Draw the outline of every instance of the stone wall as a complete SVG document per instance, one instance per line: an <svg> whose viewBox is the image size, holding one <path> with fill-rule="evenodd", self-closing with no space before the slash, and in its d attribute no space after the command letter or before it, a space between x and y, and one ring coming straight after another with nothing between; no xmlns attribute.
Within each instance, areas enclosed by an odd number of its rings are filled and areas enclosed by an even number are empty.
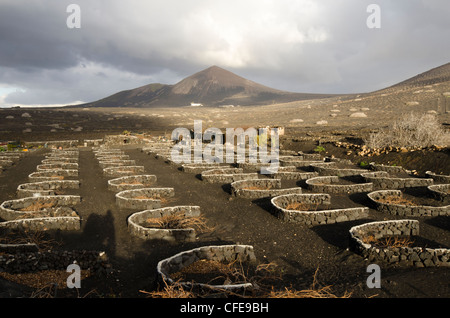
<svg viewBox="0 0 450 318"><path fill-rule="evenodd" d="M174 215L179 213L183 213L185 218L200 216L200 206L176 206L174 207L169 207L138 212L132 214L128 219L128 228L131 235L148 240L156 239L154 240L163 240L171 242L194 242L196 239L196 232L193 228L179 229L172 229L150 228L143 226L148 218L160 218L165 216Z"/></svg>
<svg viewBox="0 0 450 318"><path fill-rule="evenodd" d="M17 191L17 197L20 198L30 197L37 196L41 196L56 195L56 191L68 189L79 189L80 182L76 180L49 180L47 181L43 181L39 182L22 184L18 186Z"/></svg>
<svg viewBox="0 0 450 318"><path fill-rule="evenodd" d="M299 187L284 189L281 188L281 179L252 179L250 180L242 180L231 183L231 194L238 197L242 197L250 199L256 199L260 198L273 197L285 194L292 194L294 193L301 194L303 189ZM252 187L257 189L251 189Z"/></svg>
<svg viewBox="0 0 450 318"><path fill-rule="evenodd" d="M29 197L20 199L4 201L0 206L0 218L7 220L14 220L26 216L31 213L36 211L22 211L23 209L28 208L34 204L38 203L43 204L50 204L52 208L48 208L49 212L56 211L62 207L72 207L80 203L81 199L80 196L70 195L62 195L58 196Z"/></svg>
<svg viewBox="0 0 450 318"><path fill-rule="evenodd" d="M337 176L319 176L306 180L306 183L309 189L314 192L325 193L349 193L347 194L362 192L369 192L373 190L373 183L366 183L344 184L339 184L341 178Z"/></svg>
<svg viewBox="0 0 450 318"><path fill-rule="evenodd" d="M275 197L271 199L272 206L273 206L280 219L286 222L300 223L309 226L331 224L360 219L367 217L370 209L366 207L361 207L341 209L320 210L314 211L305 211L289 210L285 208L291 203L320 204L331 204L331 196L328 194L290 194Z"/></svg>
<svg viewBox="0 0 450 318"><path fill-rule="evenodd" d="M126 166L135 166L136 164L135 160L122 160L107 159L99 161L99 166L103 169L111 167Z"/></svg>
<svg viewBox="0 0 450 318"><path fill-rule="evenodd" d="M131 176L127 176L108 180L108 189L115 192L119 192L127 190L142 188L147 188L156 184L157 180L156 175L133 175Z"/></svg>
<svg viewBox="0 0 450 318"><path fill-rule="evenodd" d="M360 175L368 182L374 183L373 184L374 189L399 189L413 187L426 187L433 184L433 179L429 178L415 178L411 177L403 178L390 177L388 173L384 171L379 171L377 172L367 172Z"/></svg>
<svg viewBox="0 0 450 318"><path fill-rule="evenodd" d="M256 258L254 252L253 247L248 245L219 245L217 246L205 246L182 252L160 261L157 265L157 271L159 279L169 284L173 284L174 282L169 275L177 272L195 262L203 259L229 263L237 261L252 263L256 263ZM218 288L221 289L232 290L252 287L252 283L221 285L210 285L191 282L179 282L185 287L189 289L193 287Z"/></svg>
<svg viewBox="0 0 450 318"><path fill-rule="evenodd" d="M426 176L433 179L435 183L450 183L450 175L442 175L434 173L430 171L427 171L426 174Z"/></svg>
<svg viewBox="0 0 450 318"><path fill-rule="evenodd" d="M50 180L60 180L68 178L74 178L78 177L78 170L68 169L60 169L56 170L46 170L34 172L29 175L28 178L30 182L36 182Z"/></svg>
<svg viewBox="0 0 450 318"><path fill-rule="evenodd" d="M437 200L439 200L445 204L450 204L450 184L438 184L436 185L428 186L429 191L430 191Z"/></svg>
<svg viewBox="0 0 450 318"><path fill-rule="evenodd" d="M368 197L374 205L377 210L381 212L390 214L394 215L405 216L412 216L416 217L431 216L450 215L450 206L440 206L408 205L388 203L385 202L387 198L394 196L395 197L402 197L402 191L398 190L378 190L368 194Z"/></svg>
<svg viewBox="0 0 450 318"><path fill-rule="evenodd" d="M435 249L420 247L378 247L368 242L368 238L380 239L384 237L397 236L403 237L412 236L417 236L419 233L419 222L415 220L393 220L389 221L383 221L367 223L350 228L350 249L371 262L384 262L392 264L402 264L407 266L424 267L437 266L450 267L450 250L445 248Z"/></svg>
<svg viewBox="0 0 450 318"><path fill-rule="evenodd" d="M258 179L258 173L244 173L242 168L224 168L222 169L214 169L201 172L201 177L203 181L210 183L231 183L235 181L247 179Z"/></svg>
<svg viewBox="0 0 450 318"><path fill-rule="evenodd" d="M116 178L124 176L128 176L140 174L144 174L144 166L116 166L112 167L104 168L103 171L105 176L111 178Z"/></svg>
<svg viewBox="0 0 450 318"><path fill-rule="evenodd" d="M143 210L161 208L161 198L169 198L175 195L173 188L141 188L139 189L135 189L122 191L116 194L116 202L119 207L124 209Z"/></svg>

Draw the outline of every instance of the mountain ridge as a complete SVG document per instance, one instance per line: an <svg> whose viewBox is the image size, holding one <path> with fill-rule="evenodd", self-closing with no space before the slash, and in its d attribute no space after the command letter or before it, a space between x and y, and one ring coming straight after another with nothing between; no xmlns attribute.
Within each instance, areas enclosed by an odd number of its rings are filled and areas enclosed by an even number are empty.
<svg viewBox="0 0 450 318"><path fill-rule="evenodd" d="M136 88L119 92L94 102L84 104L78 106L89 107L170 107L188 106L192 103L202 104L206 106L241 105L263 105L300 100L330 97L338 94L325 94L297 93L279 90L263 85L242 77L215 65L210 67L185 78L173 85L167 84L153 83Z"/></svg>

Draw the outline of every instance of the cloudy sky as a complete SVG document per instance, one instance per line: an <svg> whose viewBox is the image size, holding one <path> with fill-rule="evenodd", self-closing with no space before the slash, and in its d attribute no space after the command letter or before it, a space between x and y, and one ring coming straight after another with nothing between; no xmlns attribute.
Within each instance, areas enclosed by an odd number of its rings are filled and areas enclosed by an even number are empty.
<svg viewBox="0 0 450 318"><path fill-rule="evenodd" d="M0 107L19 105L61 105L94 101L120 91L154 83L174 84L186 77L213 65L220 66L246 78L274 88L297 92L326 93L357 93L373 91L391 85L440 65L450 62L450 5L449 0L196 0L0 0ZM374 20L376 12L368 10L369 4L377 4L380 10L379 20ZM76 11L67 10L70 4L77 4L80 10L79 21L75 17ZM69 28L68 22L80 22L80 28ZM380 28L369 28L367 21L379 23Z"/></svg>

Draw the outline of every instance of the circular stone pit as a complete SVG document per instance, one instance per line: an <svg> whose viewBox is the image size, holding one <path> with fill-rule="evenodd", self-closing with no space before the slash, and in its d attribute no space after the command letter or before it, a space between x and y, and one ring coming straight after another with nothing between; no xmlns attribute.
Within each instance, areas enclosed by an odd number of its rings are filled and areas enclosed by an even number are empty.
<svg viewBox="0 0 450 318"><path fill-rule="evenodd" d="M436 184L438 185L434 185L428 186L428 189L436 199L444 203L445 204L450 204L450 184Z"/></svg>
<svg viewBox="0 0 450 318"><path fill-rule="evenodd" d="M302 188L298 187L282 189L281 179L253 179L249 180L241 180L231 183L231 194L238 197L242 197L250 199L255 199L262 198L273 197L285 194L302 194Z"/></svg>
<svg viewBox="0 0 450 318"><path fill-rule="evenodd" d="M115 195L117 205L121 208L126 209L141 210L145 210L161 208L162 202L167 199L175 196L174 188L140 188L138 189L126 190L119 192Z"/></svg>
<svg viewBox="0 0 450 318"><path fill-rule="evenodd" d="M126 176L118 178L108 180L108 189L115 192L119 192L127 190L142 188L147 188L152 186L156 184L157 180L156 175L134 175L130 176Z"/></svg>
<svg viewBox="0 0 450 318"><path fill-rule="evenodd" d="M175 283L174 281L170 276L171 274L176 273L186 267L200 260L210 260L220 262L225 262L229 263L239 261L243 263L256 263L256 258L254 253L253 246L245 245L221 245L217 246L206 246L184 251L165 259L161 260L157 265L157 270L158 278L163 282L170 285ZM253 287L252 283L213 285L187 281L181 281L180 283L184 288L191 289L195 287L204 288L208 290L214 289L234 291Z"/></svg>
<svg viewBox="0 0 450 318"><path fill-rule="evenodd" d="M345 178L337 176L320 176L312 178L305 180L309 190L313 192L324 193L347 193L349 194L363 192L369 192L373 190L373 183L360 183L350 182L349 178Z"/></svg>
<svg viewBox="0 0 450 318"><path fill-rule="evenodd" d="M435 183L450 183L450 175L443 175L434 173L430 171L428 171L425 173L428 178L432 178Z"/></svg>
<svg viewBox="0 0 450 318"><path fill-rule="evenodd" d="M213 169L201 172L201 179L206 182L211 183L231 183L235 181L249 179L258 179L258 173L244 173L242 168L216 168L218 169Z"/></svg>
<svg viewBox="0 0 450 318"><path fill-rule="evenodd" d="M69 178L77 178L78 176L78 170L60 169L56 169L58 170L46 170L34 172L29 175L28 178L30 182L35 182L51 180L60 180Z"/></svg>
<svg viewBox="0 0 450 318"><path fill-rule="evenodd" d="M137 175L144 174L144 166L113 166L115 167L111 167L105 168L103 170L104 174L106 177L115 178L126 176Z"/></svg>
<svg viewBox="0 0 450 318"><path fill-rule="evenodd" d="M0 205L0 216L5 222L0 222L0 227L12 229L23 229L39 231L43 231L52 229L69 230L80 230L80 218L76 212L71 208L81 202L80 196L60 195L62 196L55 196L29 197L20 199L5 201Z"/></svg>
<svg viewBox="0 0 450 318"><path fill-rule="evenodd" d="M393 215L417 217L430 216L446 216L450 215L450 205L444 206L438 206L418 205L405 199L401 190L379 190L371 192L367 195L378 211Z"/></svg>
<svg viewBox="0 0 450 318"><path fill-rule="evenodd" d="M386 237L395 237L406 238L419 235L419 222L416 220L393 220L389 221L380 221L367 223L350 228L350 249L371 262L377 262L382 261L391 264L403 264L407 266L424 267L440 266L443 267L450 267L450 249L444 248L433 249L429 248L404 246L392 247L391 246L383 247L376 246L373 242Z"/></svg>
<svg viewBox="0 0 450 318"><path fill-rule="evenodd" d="M370 209L366 207L361 207L338 209L329 209L327 205L331 205L331 196L328 194L289 194L275 197L271 199L271 203L280 220L287 222L300 223L308 226L325 225L361 219L367 217ZM319 207L325 205L325 209Z"/></svg>
<svg viewBox="0 0 450 318"><path fill-rule="evenodd" d="M101 160L103 161L99 161L99 166L103 169L111 167L124 166L135 166L136 164L135 160Z"/></svg>
<svg viewBox="0 0 450 318"><path fill-rule="evenodd" d="M373 183L373 188L382 190L407 188L414 187L427 187L433 184L433 179L429 178L421 178L407 177L403 178L391 176L388 172L384 171L378 171L374 172L370 172L362 173L361 176L368 182Z"/></svg>
<svg viewBox="0 0 450 318"><path fill-rule="evenodd" d="M131 235L148 240L156 239L157 240L163 240L171 242L194 242L196 239L196 232L194 228L171 229L152 227L146 226L147 220L153 218L160 218L168 216L177 215L183 212L183 217L187 218L192 217L199 217L201 213L199 206L175 206L173 207L169 207L143 211L134 213L128 218L128 228Z"/></svg>

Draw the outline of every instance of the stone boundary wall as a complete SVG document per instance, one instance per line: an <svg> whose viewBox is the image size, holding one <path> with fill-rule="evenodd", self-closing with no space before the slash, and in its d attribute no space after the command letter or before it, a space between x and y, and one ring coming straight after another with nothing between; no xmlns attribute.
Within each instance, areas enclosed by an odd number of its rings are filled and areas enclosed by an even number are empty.
<svg viewBox="0 0 450 318"><path fill-rule="evenodd" d="M388 173L389 174L400 174L407 173L407 172L403 167L399 166L391 166L380 164L370 163L369 166L371 170L378 171L383 171Z"/></svg>
<svg viewBox="0 0 450 318"><path fill-rule="evenodd" d="M144 166L115 166L117 167L112 167L104 168L103 171L105 176L108 177L112 178L116 178L124 176L128 176L140 174L144 174L145 173L144 169L145 170Z"/></svg>
<svg viewBox="0 0 450 318"><path fill-rule="evenodd" d="M242 168L224 168L222 169L213 169L201 172L201 179L206 182L211 183L231 183L235 181L247 179L258 179L258 173L244 173Z"/></svg>
<svg viewBox="0 0 450 318"><path fill-rule="evenodd" d="M75 263L79 265L82 270L88 270L92 273L102 272L110 268L106 254L103 252L83 250L79 251L51 250L46 251L21 251L11 254L0 254L0 272L3 271L14 274L22 273L35 272L45 270L66 270L69 265Z"/></svg>
<svg viewBox="0 0 450 318"><path fill-rule="evenodd" d="M392 236L415 236L419 234L419 222L416 220L393 220L389 221L382 221L367 223L350 228L350 249L372 262L377 261L386 262L390 264L400 264L417 267L428 267L435 266L450 267L450 249L441 248L439 249L434 249L419 247L392 247L380 248L368 243L364 243L365 238L372 237L376 239Z"/></svg>
<svg viewBox="0 0 450 318"><path fill-rule="evenodd" d="M194 163L190 164L184 164L180 167L183 172L192 173L201 173L204 171L222 167L227 168L231 168L231 166L230 165L226 165L219 163Z"/></svg>
<svg viewBox="0 0 450 318"><path fill-rule="evenodd" d="M39 171L58 170L78 170L79 168L78 163L50 163L52 164L46 163L48 164L41 164L37 166L36 170L39 172Z"/></svg>
<svg viewBox="0 0 450 318"><path fill-rule="evenodd" d="M135 160L101 160L103 161L99 161L99 166L103 169L111 167L124 166L135 166L136 164Z"/></svg>
<svg viewBox="0 0 450 318"><path fill-rule="evenodd" d="M439 200L445 204L450 204L450 184L436 184L438 185L434 185L428 186L428 189L433 195L437 200Z"/></svg>
<svg viewBox="0 0 450 318"><path fill-rule="evenodd" d="M426 216L431 216L450 215L450 205L446 206L441 206L437 207L433 206L417 206L397 204L387 203L382 202L389 196L402 197L402 191L398 190L378 190L368 194L368 197L375 206L378 211L394 215L405 216L421 217Z"/></svg>
<svg viewBox="0 0 450 318"><path fill-rule="evenodd" d="M44 159L40 162L43 164L54 164L71 163L78 163L78 158L67 158L53 157L51 158Z"/></svg>
<svg viewBox="0 0 450 318"><path fill-rule="evenodd" d="M299 171L297 167L293 166L285 166L281 167L281 166L276 169L274 169L268 168L267 171L272 173L266 175L268 176L276 179L289 180L305 180L320 175L316 172L313 172Z"/></svg>
<svg viewBox="0 0 450 318"><path fill-rule="evenodd" d="M350 194L352 193L367 192L371 192L373 189L373 183L357 183L349 185L347 184L339 184L340 177L336 176L319 176L306 180L306 183L309 189L314 192L325 193L346 193Z"/></svg>
<svg viewBox="0 0 450 318"><path fill-rule="evenodd" d="M302 194L302 188L298 187L286 189L281 189L281 179L253 179L251 180L242 180L231 183L231 194L237 197L241 197L251 199L265 198L269 197L273 197L285 194ZM264 189L245 189L249 187L260 187Z"/></svg>
<svg viewBox="0 0 450 318"><path fill-rule="evenodd" d="M76 180L50 180L48 181L44 181L32 183L27 183L19 185L17 189L17 194L18 198L21 198L37 196L43 196L56 195L55 191L59 190L70 189L79 189L80 185L80 182Z"/></svg>
<svg viewBox="0 0 450 318"><path fill-rule="evenodd" d="M115 154L111 154L107 155L102 155L96 156L96 158L99 162L104 161L110 160L108 161L117 160L128 160L130 159L129 155L124 154L120 155L121 154L113 155Z"/></svg>
<svg viewBox="0 0 450 318"><path fill-rule="evenodd" d="M4 201L0 206L0 218L1 218L7 221L14 220L25 217L29 214L37 211L21 211L22 209L27 208L38 202L44 204L51 203L55 209L62 207L71 207L76 205L81 202L81 197L74 195L59 195L57 196L28 197L19 199Z"/></svg>
<svg viewBox="0 0 450 318"><path fill-rule="evenodd" d="M158 279L168 284L173 284L174 282L169 275L175 273L197 261L204 259L227 263L237 261L252 263L256 263L256 257L252 246L248 245L220 245L216 246L205 246L181 252L158 262L157 267ZM221 285L213 285L191 282L180 282L184 287L189 289L195 287L211 289L211 288L216 289L235 290L252 287L252 283Z"/></svg>
<svg viewBox="0 0 450 318"><path fill-rule="evenodd" d="M78 170L60 169L56 170L47 170L35 172L31 173L28 177L29 181L32 182L36 182L49 180L53 180L78 177Z"/></svg>
<svg viewBox="0 0 450 318"><path fill-rule="evenodd" d="M289 194L275 197L271 199L271 203L278 215L278 218L286 222L300 223L308 226L325 225L361 219L367 217L370 209L366 207L361 207L341 209L322 210L314 211L303 211L289 210L285 208L288 204L293 203L322 204L331 204L331 196L328 194Z"/></svg>
<svg viewBox="0 0 450 318"><path fill-rule="evenodd" d="M175 206L173 207L169 207L138 212L131 215L128 219L128 228L131 235L148 240L156 239L154 240L163 240L171 242L194 242L196 239L196 232L193 228L179 229L172 229L150 228L142 226L148 218L160 218L165 216L174 215L183 212L185 218L201 216L200 206Z"/></svg>
<svg viewBox="0 0 450 318"><path fill-rule="evenodd" d="M127 176L108 180L108 189L115 192L119 192L127 190L142 188L147 188L156 184L157 180L156 175L135 175L131 176Z"/></svg>
<svg viewBox="0 0 450 318"><path fill-rule="evenodd" d="M317 172L318 172L320 176L337 176L341 177L348 176L354 176L359 175L367 171L368 170L356 168L337 168L335 162L331 161L333 162L327 162L323 164L316 164L312 165L313 170Z"/></svg>
<svg viewBox="0 0 450 318"><path fill-rule="evenodd" d="M115 195L117 204L120 208L138 210L145 210L152 209L161 208L161 198L170 198L175 196L174 188L141 188L139 189L126 190L120 192ZM150 199L139 199L135 197L147 197Z"/></svg>
<svg viewBox="0 0 450 318"><path fill-rule="evenodd" d="M372 172L362 173L361 176L368 182L374 183L373 184L374 189L388 190L391 189L399 189L413 187L427 187L433 184L433 179L427 178L401 178L391 177L387 172L383 171L378 171L376 172Z"/></svg>
<svg viewBox="0 0 450 318"><path fill-rule="evenodd" d="M450 183L450 175L441 175L434 173L430 171L425 172L426 176L433 179L435 183Z"/></svg>
<svg viewBox="0 0 450 318"><path fill-rule="evenodd" d="M69 231L77 231L81 229L81 219L78 217L72 217L68 216L62 217L50 217L34 218L13 220L2 222L0 222L0 228L17 229L36 231L58 230Z"/></svg>

